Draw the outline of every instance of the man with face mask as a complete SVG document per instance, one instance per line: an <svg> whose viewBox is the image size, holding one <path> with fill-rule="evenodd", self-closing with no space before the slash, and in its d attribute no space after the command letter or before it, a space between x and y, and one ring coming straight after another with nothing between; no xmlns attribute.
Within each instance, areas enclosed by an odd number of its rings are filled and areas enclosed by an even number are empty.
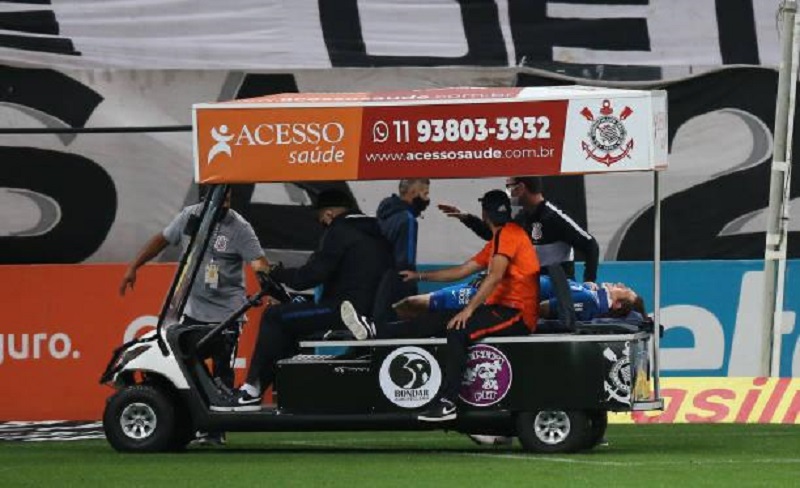
<svg viewBox="0 0 800 488"><path fill-rule="evenodd" d="M527 231L536 247L543 273L546 273L546 266L561 263L568 278L575 279L574 262L574 249L581 251L585 257L584 282L595 282L597 278L597 270L599 258L599 246L593 236L580 226L562 210L544 198L542 177L511 177L506 179L506 191L510 198L512 206L517 210L513 220ZM462 213L458 208L448 205L439 205L440 209L448 215L457 218L485 241L491 238L491 233L479 218L473 215Z"/></svg>
<svg viewBox="0 0 800 488"><path fill-rule="evenodd" d="M318 332L345 329L340 313L341 303L346 300L357 305L361 310L372 311L379 284L385 273L392 269L393 261L391 247L382 234L376 219L362 214L349 194L338 190L326 190L316 198L317 220L326 228L318 248L303 266L296 268L276 268L271 271L272 278L296 290L303 290L322 285L323 289L318 303L288 303L271 306L264 312L246 380L246 382L234 396L219 404L210 406L214 411L255 411L261 409L261 397L274 380L276 361L295 355L300 339Z"/></svg>
<svg viewBox="0 0 800 488"><path fill-rule="evenodd" d="M220 323L245 303L246 295L243 268L245 261L255 271L268 272L268 265L261 245L251 225L237 212L231 209L231 189L226 194L222 215L211 236L209 249L205 256L189 296L182 321L186 325ZM163 231L150 238L131 263L121 282L119 292L123 296L128 288L133 290L139 268L162 252L168 246L187 245L191 237L187 224L192 216L199 216L203 206L202 202L184 208ZM233 388L234 374L232 365L241 328L241 323L239 327L229 329L212 349L211 354L213 364L212 375L226 387ZM215 444L224 444L223 433L212 433L207 435L201 434L198 439Z"/></svg>
<svg viewBox="0 0 800 488"><path fill-rule="evenodd" d="M386 198L379 204L376 215L379 221L382 232L393 246L396 270L416 270L418 224L417 219L430 203L429 191L430 179L404 179L399 182L399 193ZM418 291L416 283L406 283L398 293L400 297L415 295Z"/></svg>

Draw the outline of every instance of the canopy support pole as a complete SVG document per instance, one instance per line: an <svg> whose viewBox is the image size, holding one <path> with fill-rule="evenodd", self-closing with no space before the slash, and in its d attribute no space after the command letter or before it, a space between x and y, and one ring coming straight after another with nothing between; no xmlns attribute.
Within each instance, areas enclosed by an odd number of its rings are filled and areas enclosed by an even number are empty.
<svg viewBox="0 0 800 488"><path fill-rule="evenodd" d="M791 149L797 76L798 54L797 2L793 0L785 0L781 8L783 27L782 58L779 73L777 95L772 169L770 180L770 193L764 264L764 276L760 375L779 376L780 370L783 300L786 260L786 248L789 211L788 205L789 199L791 164Z"/></svg>
<svg viewBox="0 0 800 488"><path fill-rule="evenodd" d="M654 217L654 286L653 290L654 310L653 355L654 384L654 398L657 399L661 398L660 385L660 318L661 276L661 204L659 180L659 171L653 171Z"/></svg>

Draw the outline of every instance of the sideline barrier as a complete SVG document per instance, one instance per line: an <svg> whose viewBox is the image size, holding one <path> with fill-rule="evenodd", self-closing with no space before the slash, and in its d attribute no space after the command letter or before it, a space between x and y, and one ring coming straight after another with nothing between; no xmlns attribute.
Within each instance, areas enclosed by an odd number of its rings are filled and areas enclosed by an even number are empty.
<svg viewBox="0 0 800 488"><path fill-rule="evenodd" d="M100 418L104 403L111 390L97 382L113 350L126 339L145 332L153 326L175 269L174 264L150 264L140 270L135 290L124 297L118 296L118 286L127 264L88 264L84 265L38 265L0 266L0 294L3 298L2 321L0 325L0 387L5 395L0 407L0 420L88 420ZM665 411L613 417L612 422L633 423L746 422L796 423L800 410L800 379L776 379L709 377L727 370L706 370L693 373L703 373L707 377L661 378L667 404ZM257 310L249 313L250 321L243 334L236 366L238 381L242 380L257 332L256 324L261 312ZM729 301L734 318L739 281L733 280L731 296L713 295L717 302ZM785 336L784 354L791 359L797 332ZM698 340L696 354L710 354L709 344L701 345ZM667 337L665 351L684 345ZM610 278L617 267L606 267L603 272ZM735 344L736 340L730 338L722 344ZM786 361L785 371L791 371L790 362ZM684 356L687 350L675 349ZM677 279L684 275L676 270Z"/></svg>
<svg viewBox="0 0 800 488"><path fill-rule="evenodd" d="M97 383L114 349L125 341L152 329L175 270L175 264L151 264L140 269L134 290L121 297L117 291L127 264L100 264L96 265L25 265L0 267L0 294L3 298L2 323L0 327L0 387L4 393L0 405L0 420L89 420L101 418L105 401L113 390ZM250 321L243 334L236 365L237 376L243 376L254 342L260 310L249 312Z"/></svg>
<svg viewBox="0 0 800 488"><path fill-rule="evenodd" d="M677 423L751 423L796 424L800 422L800 379L788 378L734 378L717 377L713 378L662 378L662 395L665 400L665 408L663 412L637 412L613 414L608 418L610 423L664 424Z"/></svg>

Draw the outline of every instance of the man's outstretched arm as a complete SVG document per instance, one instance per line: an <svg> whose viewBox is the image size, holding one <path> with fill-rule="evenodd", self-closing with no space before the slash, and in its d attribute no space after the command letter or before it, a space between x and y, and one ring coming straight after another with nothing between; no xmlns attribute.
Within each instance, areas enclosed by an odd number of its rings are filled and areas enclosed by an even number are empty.
<svg viewBox="0 0 800 488"><path fill-rule="evenodd" d="M478 217L471 214L461 212L461 210L454 206L445 204L441 204L437 207L448 216L456 218L460 221L482 239L487 241L492 238L492 230Z"/></svg>
<svg viewBox="0 0 800 488"><path fill-rule="evenodd" d="M145 245L141 249L134 260L130 264L126 272L120 285L119 292L123 297L128 287L133 291L136 280L136 274L138 269L143 265L151 260L163 251L169 244L169 243L162 233L158 233L149 239Z"/></svg>
<svg viewBox="0 0 800 488"><path fill-rule="evenodd" d="M408 270L399 272L405 281L410 281L415 280L422 281L447 282L458 281L484 269L481 265L474 261L470 260L458 266L425 272L412 271Z"/></svg>

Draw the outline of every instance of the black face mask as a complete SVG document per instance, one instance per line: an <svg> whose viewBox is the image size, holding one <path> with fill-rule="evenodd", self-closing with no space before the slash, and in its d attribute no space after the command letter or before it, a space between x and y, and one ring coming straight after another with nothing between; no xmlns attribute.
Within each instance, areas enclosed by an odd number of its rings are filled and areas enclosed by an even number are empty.
<svg viewBox="0 0 800 488"><path fill-rule="evenodd" d="M414 213L418 216L427 209L430 203L430 199L424 199L418 196L412 199L411 205Z"/></svg>

